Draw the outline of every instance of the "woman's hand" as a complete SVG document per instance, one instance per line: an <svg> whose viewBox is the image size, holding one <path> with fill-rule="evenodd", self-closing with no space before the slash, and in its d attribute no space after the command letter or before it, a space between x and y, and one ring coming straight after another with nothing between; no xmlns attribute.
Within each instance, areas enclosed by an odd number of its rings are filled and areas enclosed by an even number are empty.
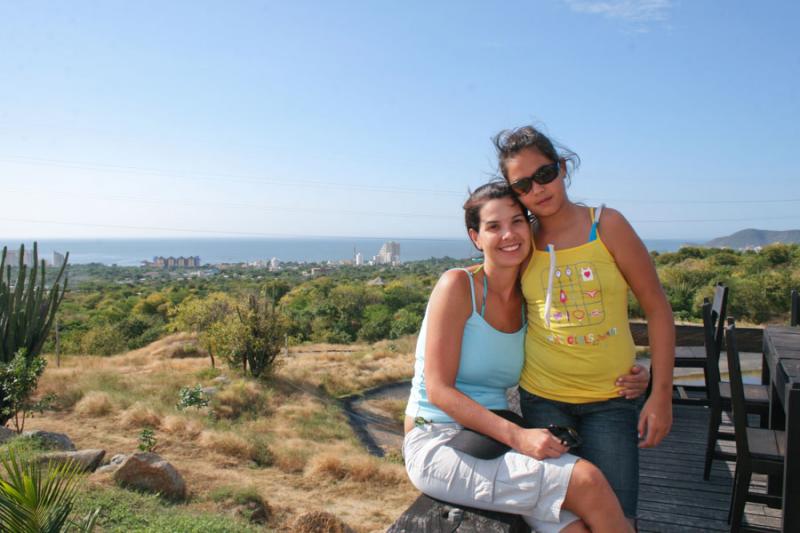
<svg viewBox="0 0 800 533"><path fill-rule="evenodd" d="M513 448L519 452L539 460L550 458L558 458L570 449L565 445L547 429L526 429L520 428Z"/></svg>
<svg viewBox="0 0 800 533"><path fill-rule="evenodd" d="M650 377L649 371L643 365L637 364L630 369L630 373L617 378L615 385L622 388L617 393L626 399L634 399L643 395L647 389Z"/></svg>

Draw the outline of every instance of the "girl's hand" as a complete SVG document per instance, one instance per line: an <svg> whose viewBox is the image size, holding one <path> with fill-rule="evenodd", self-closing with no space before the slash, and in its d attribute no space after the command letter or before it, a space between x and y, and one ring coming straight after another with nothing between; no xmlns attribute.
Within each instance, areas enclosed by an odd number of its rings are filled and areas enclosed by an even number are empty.
<svg viewBox="0 0 800 533"><path fill-rule="evenodd" d="M617 394L627 399L635 399L645 394L649 382L650 376L649 371L642 365L636 364L630 369L630 373L617 378L615 385L622 388Z"/></svg>
<svg viewBox="0 0 800 533"><path fill-rule="evenodd" d="M656 446L669 434L672 423L672 399L670 395L661 395L654 394L649 397L641 411L638 424L638 432L640 440L639 448L647 448Z"/></svg>
<svg viewBox="0 0 800 533"><path fill-rule="evenodd" d="M518 445L512 447L521 453L539 460L550 458L556 458L567 452L570 449L560 441L547 429L521 429L518 439Z"/></svg>

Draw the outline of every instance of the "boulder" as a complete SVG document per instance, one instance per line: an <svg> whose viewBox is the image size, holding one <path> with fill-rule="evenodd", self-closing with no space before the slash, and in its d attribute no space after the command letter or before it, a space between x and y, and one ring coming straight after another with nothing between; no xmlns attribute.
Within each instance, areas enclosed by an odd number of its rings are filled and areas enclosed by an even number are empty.
<svg viewBox="0 0 800 533"><path fill-rule="evenodd" d="M0 445L8 441L17 436L16 432L10 429L0 425Z"/></svg>
<svg viewBox="0 0 800 533"><path fill-rule="evenodd" d="M128 456L128 454L116 454L110 459L110 464L118 466L122 464Z"/></svg>
<svg viewBox="0 0 800 533"><path fill-rule="evenodd" d="M96 470L101 463L105 454L105 450L97 449L87 449L78 451L60 451L52 452L40 455L36 460L41 464L48 464L57 465L67 463L74 463L78 465L79 471L86 472L92 472Z"/></svg>
<svg viewBox="0 0 800 533"><path fill-rule="evenodd" d="M218 391L218 387L210 386L209 387L205 387L201 389L202 393L204 394L206 398L211 398L215 395L216 395Z"/></svg>
<svg viewBox="0 0 800 533"><path fill-rule="evenodd" d="M65 451L76 451L75 445L67 435L60 433L50 432L39 430L34 431L28 431L23 433L23 437L39 439L49 449Z"/></svg>
<svg viewBox="0 0 800 533"><path fill-rule="evenodd" d="M185 481L177 470L168 462L163 459L157 454L150 452L138 452L128 456L113 474L114 481L121 486L156 493L168 499L175 500L182 500L186 498L187 492Z"/></svg>

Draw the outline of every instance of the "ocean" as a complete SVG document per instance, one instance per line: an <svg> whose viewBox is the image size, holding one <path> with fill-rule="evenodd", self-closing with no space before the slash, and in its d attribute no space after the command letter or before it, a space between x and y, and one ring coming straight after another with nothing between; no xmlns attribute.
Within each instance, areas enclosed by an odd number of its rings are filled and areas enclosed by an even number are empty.
<svg viewBox="0 0 800 533"><path fill-rule="evenodd" d="M39 240L38 244L40 257L50 260L54 251L61 253L70 252L70 264L100 263L107 265L138 266L156 256L199 256L202 264L232 263L268 260L274 257L283 262L316 262L350 260L354 258L354 251L360 252L367 261L377 254L386 239L368 238L300 238L290 239L268 238L251 239L231 238L205 238L171 239L121 239ZM403 262L448 256L454 258L467 258L476 256L475 250L467 238L459 239L392 239L400 244L400 257ZM684 239L644 240L649 250L662 252L675 251L689 240ZM17 250L20 244L18 240L2 240L0 247L7 245L10 250ZM25 241L26 250L30 249L31 241Z"/></svg>

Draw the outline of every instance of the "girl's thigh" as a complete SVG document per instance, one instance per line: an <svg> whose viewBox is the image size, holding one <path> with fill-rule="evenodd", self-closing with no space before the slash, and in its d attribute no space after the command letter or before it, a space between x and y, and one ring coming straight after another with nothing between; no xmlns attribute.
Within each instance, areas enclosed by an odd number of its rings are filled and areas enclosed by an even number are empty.
<svg viewBox="0 0 800 533"><path fill-rule="evenodd" d="M627 516L632 518L636 516L638 501L639 475L639 456L637 427L640 401L620 398L580 406L580 420L577 429L583 440L582 446L575 453L595 464L604 474L617 495Z"/></svg>
<svg viewBox="0 0 800 533"><path fill-rule="evenodd" d="M553 401L535 395L521 388L519 389L521 410L523 416L530 427L541 428L545 428L552 424L555 425L577 428L578 419L575 415L571 413L571 406L562 402Z"/></svg>

